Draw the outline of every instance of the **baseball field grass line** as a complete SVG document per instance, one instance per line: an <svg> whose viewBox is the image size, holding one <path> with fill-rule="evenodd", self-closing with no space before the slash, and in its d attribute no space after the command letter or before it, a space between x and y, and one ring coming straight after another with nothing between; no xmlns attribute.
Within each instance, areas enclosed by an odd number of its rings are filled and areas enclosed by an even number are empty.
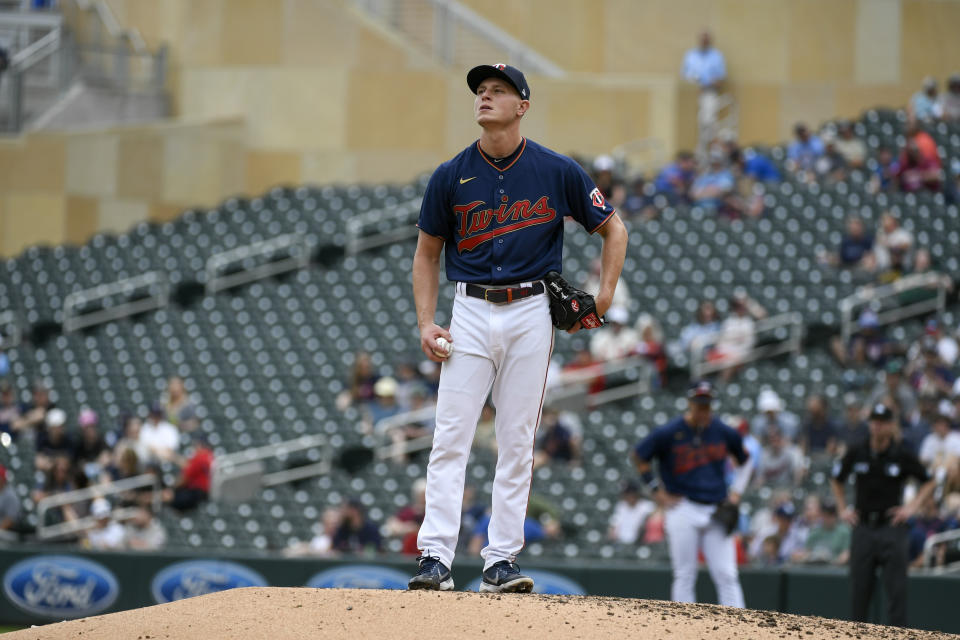
<svg viewBox="0 0 960 640"><path fill-rule="evenodd" d="M21 630L25 628L20 626L10 626L0 625L0 634Z"/></svg>

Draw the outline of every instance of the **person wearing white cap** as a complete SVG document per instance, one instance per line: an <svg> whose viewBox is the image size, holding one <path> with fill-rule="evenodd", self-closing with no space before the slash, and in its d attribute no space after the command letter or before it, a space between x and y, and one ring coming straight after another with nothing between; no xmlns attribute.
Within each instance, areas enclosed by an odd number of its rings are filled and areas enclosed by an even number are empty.
<svg viewBox="0 0 960 640"><path fill-rule="evenodd" d="M61 409L53 408L46 413L45 423L46 429L38 433L35 446L36 450L35 465L38 470L47 471L52 467L54 459L59 456L66 456L72 459L76 445L66 430L65 426L67 419L66 413Z"/></svg>
<svg viewBox="0 0 960 640"><path fill-rule="evenodd" d="M936 79L931 76L927 76L923 82L921 90L914 93L910 100L908 107L908 118L927 121L941 117L942 107L937 100L938 96L938 84Z"/></svg>
<svg viewBox="0 0 960 640"><path fill-rule="evenodd" d="M635 330L629 326L629 312L623 307L611 306L605 316L606 326L595 332L590 341L590 353L596 361L606 361L619 359L628 356L636 347L640 337Z"/></svg>
<svg viewBox="0 0 960 640"><path fill-rule="evenodd" d="M91 504L90 510L91 516L95 519L95 523L91 529L87 531L85 546L99 550L109 550L122 549L125 545L125 531L122 525L113 520L111 516L112 508L109 502L103 498L95 498Z"/></svg>
<svg viewBox="0 0 960 640"><path fill-rule="evenodd" d="M760 439L764 439L770 426L776 428L789 442L796 442L799 434L800 426L800 418L795 414L786 410L784 402L774 390L769 388L763 388L760 393L757 400L757 409L758 413L751 422L751 432Z"/></svg>

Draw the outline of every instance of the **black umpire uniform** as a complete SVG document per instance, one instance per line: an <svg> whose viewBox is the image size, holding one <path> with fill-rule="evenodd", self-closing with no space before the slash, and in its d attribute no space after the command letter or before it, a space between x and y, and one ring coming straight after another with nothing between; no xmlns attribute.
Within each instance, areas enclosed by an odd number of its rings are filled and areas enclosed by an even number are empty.
<svg viewBox="0 0 960 640"><path fill-rule="evenodd" d="M894 415L889 407L879 403L870 412L870 437L851 447L833 469L833 486L839 508L845 505L844 485L851 473L855 474L855 525L852 536L850 558L850 579L852 594L852 614L855 621L866 621L871 597L874 591L877 567L883 567L883 580L887 601L888 624L901 627L907 624L907 573L909 561L908 529L905 523L906 517L915 510L915 506L932 491L934 484L924 466L907 446L895 438ZM911 477L925 484L909 506L901 507L905 483Z"/></svg>

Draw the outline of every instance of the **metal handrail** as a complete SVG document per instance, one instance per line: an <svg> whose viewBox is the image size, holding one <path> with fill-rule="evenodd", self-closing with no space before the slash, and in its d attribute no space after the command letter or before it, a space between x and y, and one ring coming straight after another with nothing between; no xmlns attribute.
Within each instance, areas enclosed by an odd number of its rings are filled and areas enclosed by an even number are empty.
<svg viewBox="0 0 960 640"><path fill-rule="evenodd" d="M35 65L38 62L58 50L61 45L61 31L57 27L42 37L16 53L11 59L11 68L20 71L24 71Z"/></svg>
<svg viewBox="0 0 960 640"><path fill-rule="evenodd" d="M134 51L138 53L145 53L147 49L145 42L138 29L121 27L110 7L104 0L74 0L75 4L83 11L94 10L107 32L112 38L129 42Z"/></svg>
<svg viewBox="0 0 960 640"><path fill-rule="evenodd" d="M281 273L306 267L309 263L311 251L309 240L298 234L285 234L271 239L239 247L213 255L207 260L205 268L206 276L206 290L208 294L241 285ZM241 261L260 256L266 256L285 249L290 249L290 258L269 262L226 275L218 275L221 269Z"/></svg>
<svg viewBox="0 0 960 640"><path fill-rule="evenodd" d="M604 377L615 373L636 370L641 371L636 380L591 394L587 397L590 407L650 392L650 377L655 373L655 369L650 361L641 356L628 356L626 357L598 363L586 368L561 372L547 391L545 402L546 406L558 404L568 399L585 395L584 386L599 377Z"/></svg>
<svg viewBox="0 0 960 640"><path fill-rule="evenodd" d="M955 529L931 535L925 540L923 552L923 566L931 569L931 573L954 573L960 571L960 562L955 562L939 567L932 567L934 550L937 545L950 542L956 540L960 540L960 529Z"/></svg>
<svg viewBox="0 0 960 640"><path fill-rule="evenodd" d="M937 295L935 299L922 301L901 307L897 307L877 313L878 321L881 326L936 309L939 313L945 309L946 290L951 282L950 277L936 271L906 276L886 285L864 287L853 294L841 300L839 304L842 324L841 329L843 341L845 345L852 335L853 313L856 308L871 303L879 302L883 298L890 298L915 289L937 287Z"/></svg>
<svg viewBox="0 0 960 640"><path fill-rule="evenodd" d="M353 255L359 252L387 244L391 244L418 235L419 229L414 225L409 223L411 218L415 216L419 211L421 199L418 199L401 204L390 210L374 210L349 219L346 224L346 242L345 251L347 255ZM366 227L381 224L385 222L390 223L396 222L395 226L386 231L364 236L363 232Z"/></svg>
<svg viewBox="0 0 960 640"><path fill-rule="evenodd" d="M764 333L787 327L791 328L788 339L776 343L756 346L743 356L735 361L708 362L703 358L706 347L714 345L722 335L722 330L694 337L690 347L690 369L692 377L699 378L728 368L793 351L799 351L802 344L804 325L800 312L788 312L758 321L755 325L754 334Z"/></svg>
<svg viewBox="0 0 960 640"><path fill-rule="evenodd" d="M165 307L169 302L170 286L165 274L159 271L150 271L134 277L72 293L66 296L63 307L63 321L64 331L69 332L115 319ZM134 291L145 287L149 295L131 302L124 302L106 307L86 314L79 310L82 306L99 299L105 300L112 296L119 294L131 295Z"/></svg>
<svg viewBox="0 0 960 640"><path fill-rule="evenodd" d="M153 474L143 474L113 482L58 494L41 499L37 504L37 537L42 540L48 540L88 529L96 522L95 518L89 516L72 521L49 525L45 525L45 516L49 509L125 492L147 486L153 486L152 496L154 512L159 512L162 505L161 498L161 486L159 477ZM110 511L120 519L131 516L136 509L115 509Z"/></svg>
<svg viewBox="0 0 960 640"><path fill-rule="evenodd" d="M283 458L291 453L311 449L322 449L321 460L303 466L263 475L261 479L261 486L272 486L328 473L332 465L331 456L327 439L324 435L301 436L301 437L279 443L252 448L228 454L220 455L215 458L212 469L213 480L212 486L220 484L225 479L236 473L242 474L255 467L255 463L274 458Z"/></svg>

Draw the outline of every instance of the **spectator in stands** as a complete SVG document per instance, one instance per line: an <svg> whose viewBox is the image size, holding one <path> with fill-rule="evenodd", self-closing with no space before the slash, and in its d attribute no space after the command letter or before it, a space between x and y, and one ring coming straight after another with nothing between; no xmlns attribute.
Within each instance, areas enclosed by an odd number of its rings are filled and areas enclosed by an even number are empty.
<svg viewBox="0 0 960 640"><path fill-rule="evenodd" d="M883 147L878 150L876 165L873 169L873 174L868 189L870 193L875 194L881 191L887 192L892 190L896 187L899 174L900 174L900 165L892 150L888 147Z"/></svg>
<svg viewBox="0 0 960 640"><path fill-rule="evenodd" d="M611 306L607 312L605 318L608 325L593 333L590 343L590 353L594 361L601 362L615 360L626 357L634 351L639 340L637 332L628 325L629 317L626 308Z"/></svg>
<svg viewBox="0 0 960 640"><path fill-rule="evenodd" d="M0 335L0 379L5 378L10 372L10 363L9 358L5 352L4 347L4 340L2 335Z"/></svg>
<svg viewBox="0 0 960 640"><path fill-rule="evenodd" d="M556 410L550 407L545 407L542 414L541 422L536 439L534 458L534 468L550 463L560 463L568 465L579 465L581 456L582 434L577 424Z"/></svg>
<svg viewBox="0 0 960 640"><path fill-rule="evenodd" d="M396 378L397 384L396 397L396 401L403 411L408 411L412 408L413 402L413 393L428 393L424 382L418 372L414 364L406 362L396 365Z"/></svg>
<svg viewBox="0 0 960 640"><path fill-rule="evenodd" d="M656 207L651 193L648 193L648 186L644 177L641 175L634 178L630 185L630 187L623 204L623 210L627 213L630 218L638 218L642 220L650 220L654 218L658 215L658 211ZM621 285L619 283L617 288L618 292Z"/></svg>
<svg viewBox="0 0 960 640"><path fill-rule="evenodd" d="M839 437L840 449L837 455L841 455L852 446L859 444L869 436L869 429L863 417L861 406L855 394L851 392L844 395L844 417L839 429ZM874 406L868 402L868 406Z"/></svg>
<svg viewBox="0 0 960 640"><path fill-rule="evenodd" d="M722 151L715 149L709 153L709 164L707 170L695 179L690 191L691 198L695 204L704 208L727 215L735 214L730 209L730 199L734 192L735 184L733 175L726 165L726 159Z"/></svg>
<svg viewBox="0 0 960 640"><path fill-rule="evenodd" d="M771 568L779 566L783 564L780 558L779 550L782 541L780 537L775 534L771 534L763 538L757 554L754 558L754 564L763 567Z"/></svg>
<svg viewBox="0 0 960 640"><path fill-rule="evenodd" d="M782 178L779 171L770 158L752 148L741 150L733 139L724 144L724 149L727 154L730 166L738 171L742 177L758 183L778 183Z"/></svg>
<svg viewBox="0 0 960 640"><path fill-rule="evenodd" d="M803 454L797 446L789 442L781 431L775 427L768 427L764 440L765 444L761 460L756 471L754 483L757 487L766 486L781 487L794 486L800 483L805 473Z"/></svg>
<svg viewBox="0 0 960 640"><path fill-rule="evenodd" d="M559 537L562 531L557 521L549 517L545 518L545 524L541 522L528 513L525 519L523 536L526 544ZM487 533L490 520L490 512L488 508L477 522L472 533L468 546L468 552L472 555L477 555L488 543L488 537Z"/></svg>
<svg viewBox="0 0 960 640"><path fill-rule="evenodd" d="M21 507L19 497L11 484L9 484L7 471L5 466L0 463L0 532L10 532L16 530L19 524Z"/></svg>
<svg viewBox="0 0 960 640"><path fill-rule="evenodd" d="M393 377L388 376L379 379L374 386L375 402L368 404L364 412L367 431L373 430L380 421L400 414L402 410L396 400L397 382Z"/></svg>
<svg viewBox="0 0 960 640"><path fill-rule="evenodd" d="M837 254L828 256L826 261L842 268L856 268L862 266L865 257L869 256L873 249L874 240L872 235L866 233L865 226L861 218L851 215L847 220L845 233L842 237L840 246Z"/></svg>
<svg viewBox="0 0 960 640"><path fill-rule="evenodd" d="M709 31L703 31L699 37L699 46L686 51L683 62L683 76L687 81L698 85L700 92L698 108L698 123L701 129L706 129L706 139L711 139L718 115L719 105L719 90L726 77L726 68L724 55L712 45L712 37Z"/></svg>
<svg viewBox="0 0 960 640"><path fill-rule="evenodd" d="M918 401L918 410L912 415L903 414L893 401L889 406L893 407L899 430L899 437L915 456L923 441L930 432L934 421L939 413L938 408L939 403L935 396L919 396ZM890 401L890 397L886 397L884 401Z"/></svg>
<svg viewBox="0 0 960 640"><path fill-rule="evenodd" d="M98 480L102 471L108 466L111 453L105 441L98 428L98 415L91 409L85 408L80 411L78 419L80 430L80 436L73 451L74 463L93 482Z"/></svg>
<svg viewBox="0 0 960 640"><path fill-rule="evenodd" d="M646 359L652 365L654 372L651 382L653 388L658 389L666 385L667 358L663 342L663 332L655 317L647 313L642 313L638 319L636 325L636 330L639 337L633 353Z"/></svg>
<svg viewBox="0 0 960 640"><path fill-rule="evenodd" d="M800 446L804 454L808 456L836 456L838 447L838 436L839 426L830 414L826 398L819 394L813 394L808 397L806 404L806 416L801 433Z"/></svg>
<svg viewBox="0 0 960 640"><path fill-rule="evenodd" d="M192 432L199 426L196 407L185 390L184 382L179 376L174 376L168 379L166 395L161 401L165 408L165 419L176 427L182 432Z"/></svg>
<svg viewBox="0 0 960 640"><path fill-rule="evenodd" d="M51 467L56 456L68 456L73 459L76 446L72 438L66 431L66 414L63 410L54 408L49 411L46 416L46 428L38 434L36 442L35 468L40 471L48 471Z"/></svg>
<svg viewBox="0 0 960 640"><path fill-rule="evenodd" d="M908 117L914 120L925 121L929 121L940 118L942 111L942 106L938 100L938 84L935 78L929 76L924 79L921 90L913 94L907 108Z"/></svg>
<svg viewBox="0 0 960 640"><path fill-rule="evenodd" d="M880 326L877 314L869 309L865 309L858 318L858 331L852 335L848 344L844 345L840 337L836 336L831 342L831 351L840 364L846 367L857 368L868 366L879 368L884 366L889 358L897 352L897 345L886 337Z"/></svg>
<svg viewBox="0 0 960 640"><path fill-rule="evenodd" d="M952 461L960 458L960 433L952 429L951 419L947 414L939 413L933 420L931 432L924 438L919 449L918 458L930 469L938 468L947 469Z"/></svg>
<svg viewBox="0 0 960 640"><path fill-rule="evenodd" d="M792 562L805 563L817 563L837 565L845 565L848 559L851 540L851 531L849 525L839 519L836 506L832 501L822 505L820 522L812 526L807 536L804 548L795 552L792 557Z"/></svg>
<svg viewBox="0 0 960 640"><path fill-rule="evenodd" d="M122 436L117 442L113 449L113 459L111 465L111 475L118 480L117 470L125 471L132 471L132 475L137 475L140 471L141 466L147 462L150 454L149 450L144 442L139 439L142 426L140 418L134 415L130 415L123 418ZM132 455L132 465L129 456L125 455L128 450ZM131 477L123 474L119 477ZM126 462L120 462L125 458Z"/></svg>
<svg viewBox="0 0 960 640"><path fill-rule="evenodd" d="M796 124L794 128L795 141L788 146L786 167L791 171L796 172L801 179L812 178L815 164L818 158L823 155L825 151L823 143L818 136L812 134L803 122Z"/></svg>
<svg viewBox="0 0 960 640"><path fill-rule="evenodd" d="M167 541L167 533L164 527L154 516L152 509L149 505L138 508L134 515L128 520L124 528L124 537L127 548L139 551L155 551L163 548Z"/></svg>
<svg viewBox="0 0 960 640"><path fill-rule="evenodd" d="M949 77L947 84L947 91L940 97L939 102L940 116L944 121L955 123L960 122L960 73L955 73Z"/></svg>
<svg viewBox="0 0 960 640"><path fill-rule="evenodd" d="M413 483L411 491L411 503L403 507L388 519L384 527L385 535L400 539L403 544L401 552L408 555L418 555L417 541L416 537L425 515L425 504L426 478L420 478Z"/></svg>
<svg viewBox="0 0 960 640"><path fill-rule="evenodd" d="M147 457L140 461L146 464L175 460L178 454L180 441L180 434L176 427L164 419L165 409L162 404L156 403L150 408L147 419L143 423L139 432L139 442L146 452Z"/></svg>
<svg viewBox="0 0 960 640"><path fill-rule="evenodd" d="M164 491L163 500L173 508L179 511L188 511L195 508L201 503L207 500L209 494L214 456L212 451L202 435L196 434L193 441L193 452L183 467L180 477L173 490L168 489Z"/></svg>
<svg viewBox="0 0 960 640"><path fill-rule="evenodd" d="M922 154L919 147L915 141L911 140L907 144L901 154L899 161L898 186L902 192L916 192L925 189L932 192L938 192L941 188L942 178L941 161L937 155L930 156Z"/></svg>
<svg viewBox="0 0 960 640"><path fill-rule="evenodd" d="M612 202L614 188L616 183L614 176L615 161L610 155L599 155L594 159L592 174L596 187L599 188L605 199Z"/></svg>
<svg viewBox="0 0 960 640"><path fill-rule="evenodd" d="M588 393L592 394L605 390L606 382L602 370L602 362L594 359L589 349L578 349L574 354L571 360L563 366L562 371L566 373L574 371L596 373L596 376L585 381L588 386ZM609 318L609 310L606 318Z"/></svg>
<svg viewBox="0 0 960 640"><path fill-rule="evenodd" d="M844 159L847 167L851 169L858 169L864 166L867 155L867 151L865 143L860 138L856 137L853 126L848 120L840 120L837 124L837 136L834 143L836 149Z"/></svg>
<svg viewBox="0 0 960 640"><path fill-rule="evenodd" d="M694 155L688 151L678 151L674 162L663 167L655 179L655 186L657 191L665 195L673 202L688 202L690 188L696 178L696 161Z"/></svg>
<svg viewBox="0 0 960 640"><path fill-rule="evenodd" d="M785 562L797 551L804 548L808 532L805 528L795 521L796 509L792 502L787 501L780 504L774 509L772 522L764 527L755 537L750 549L750 555L756 559L762 558L764 546L772 536L779 543L775 556L777 564L781 564Z"/></svg>
<svg viewBox="0 0 960 640"><path fill-rule="evenodd" d="M730 301L730 314L723 322L713 350L710 356L711 360L723 362L726 366L722 374L724 381L729 381L736 373L743 362L753 349L756 339L756 321L766 317L766 310L744 292L734 293Z"/></svg>
<svg viewBox="0 0 960 640"><path fill-rule="evenodd" d="M34 503L39 503L43 498L81 488L76 482L69 455L58 455L53 461L52 466L40 479L31 495ZM78 514L75 505L67 504L48 511L48 516L55 522L63 522L77 520Z"/></svg>
<svg viewBox="0 0 960 640"><path fill-rule="evenodd" d="M719 333L721 326L714 303L709 300L702 300L698 306L694 321L690 324L683 328L680 335L679 342L681 348L685 353L690 354L691 349L696 338Z"/></svg>
<svg viewBox="0 0 960 640"><path fill-rule="evenodd" d="M645 521L656 510L656 504L651 500L641 497L638 485L633 482L628 482L623 488L619 499L614 508L610 521L608 533L608 539L621 544L632 545L638 541Z"/></svg>
<svg viewBox="0 0 960 640"><path fill-rule="evenodd" d="M314 556L327 557L336 555L333 546L333 539L341 523L341 511L334 507L329 507L323 511L320 522L315 523L313 527L314 534L309 542L299 542L287 548L283 555L287 557Z"/></svg>
<svg viewBox="0 0 960 640"><path fill-rule="evenodd" d="M93 527L86 532L85 546L97 550L118 550L125 547L125 532L124 527L112 518L112 508L109 502L103 498L96 498L91 505L90 512L96 521Z"/></svg>
<svg viewBox="0 0 960 640"><path fill-rule="evenodd" d="M16 437L13 427L14 423L20 418L20 407L16 400L14 389L7 381L0 381L0 433L6 433Z"/></svg>
<svg viewBox="0 0 960 640"><path fill-rule="evenodd" d="M829 182L838 182L842 181L846 178L848 171L848 162L837 146L837 139L834 133L828 131L824 135L822 139L824 146L824 152L814 161L814 171L817 177L821 180L825 180Z"/></svg>
<svg viewBox="0 0 960 640"><path fill-rule="evenodd" d="M925 335L936 341L936 345L938 356L945 366L952 367L956 364L960 353L960 346L954 336L943 332L941 325L936 319L929 319L925 326ZM917 355L916 351L921 341L911 346L907 356L908 360L913 360ZM918 257L920 253L918 250Z"/></svg>
<svg viewBox="0 0 960 640"><path fill-rule="evenodd" d="M765 388L760 391L757 401L757 409L759 414L754 417L750 424L751 432L763 441L771 429L776 429L791 443L797 442L801 434L801 422L798 416L786 409L785 404L778 394L773 389Z"/></svg>
<svg viewBox="0 0 960 640"><path fill-rule="evenodd" d="M342 508L342 520L333 538L333 548L340 553L362 554L378 553L381 549L382 541L379 529L375 523L369 520L363 505L359 500L352 499Z"/></svg>
<svg viewBox="0 0 960 640"><path fill-rule="evenodd" d="M916 393L903 374L904 364L900 359L889 360L884 369L883 380L877 383L866 399L865 406L871 407L883 402L884 398L890 397L901 416L911 416L916 412L918 403Z"/></svg>
<svg viewBox="0 0 960 640"><path fill-rule="evenodd" d="M14 421L12 430L16 433L26 433L30 439L34 439L45 429L46 413L54 407L50 399L49 389L42 382L38 381L33 386L31 403L21 409L19 418Z"/></svg>
<svg viewBox="0 0 960 640"><path fill-rule="evenodd" d="M954 381L953 373L941 360L938 353L936 340L929 336L924 336L922 340L922 356L908 364L906 372L912 386L920 398L928 397L937 399L950 396Z"/></svg>
<svg viewBox="0 0 960 640"><path fill-rule="evenodd" d="M356 354L353 368L350 375L349 388L338 396L336 403L339 409L343 410L352 405L363 405L373 402L375 398L373 387L379 378L374 369L370 354L361 351Z"/></svg>
<svg viewBox="0 0 960 640"><path fill-rule="evenodd" d="M601 258L597 258L591 261L590 272L583 284L583 290L595 296L599 293L601 279L600 279L602 263ZM621 276L618 280L615 293L610 307L611 309L619 307L625 310L630 307L631 297L629 287Z"/></svg>
<svg viewBox="0 0 960 640"><path fill-rule="evenodd" d="M931 495L919 506L918 513L909 519L907 523L909 530L909 555L911 566L922 567L922 555L926 540L931 536L946 531L948 524L941 516L936 500Z"/></svg>

